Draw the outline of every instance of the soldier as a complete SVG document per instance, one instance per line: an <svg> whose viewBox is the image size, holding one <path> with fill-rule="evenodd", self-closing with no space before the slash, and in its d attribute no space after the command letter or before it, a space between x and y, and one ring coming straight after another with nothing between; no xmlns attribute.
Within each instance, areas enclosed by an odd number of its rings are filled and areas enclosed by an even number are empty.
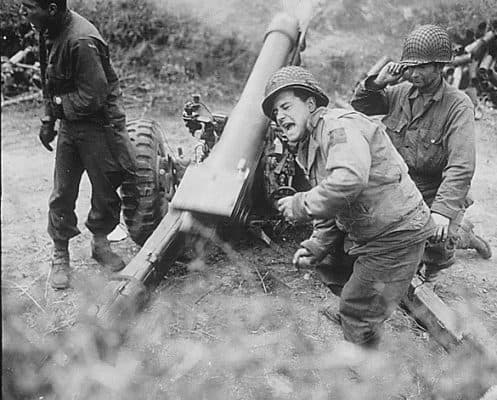
<svg viewBox="0 0 497 400"><path fill-rule="evenodd" d="M439 26L423 25L414 30L405 40L400 63L390 62L376 75L368 77L358 85L351 103L355 109L369 115L385 115L382 120L393 143L408 165L410 174L431 210L437 229L434 242L428 244L423 258L426 278L432 281L440 271L454 264L455 248L474 248L484 259L491 258L491 249L487 242L473 233L473 223L462 219L465 209L473 202L467 197L475 167L475 143L474 106L467 96L447 83L442 77L443 66L451 60L452 48L447 32ZM404 77L409 81L395 85Z"/></svg>
<svg viewBox="0 0 497 400"><path fill-rule="evenodd" d="M134 173L134 160L128 135L125 129L125 116L118 102L120 95L119 80L110 62L108 46L95 27L84 18L67 8L66 0L22 0L21 12L47 40L46 105L39 136L42 143L48 150L52 151L51 143L56 136L55 121L59 120L54 179L54 186L49 202L48 232L54 242L51 275L51 284L54 289L66 289L70 282L70 272L68 243L71 238L79 234L75 206L82 174L86 171L92 185L91 206L86 225L93 235L91 246L93 258L115 272L125 267L122 259L111 250L107 236L120 221L120 199L116 191L121 184L126 173Z"/></svg>
<svg viewBox="0 0 497 400"><path fill-rule="evenodd" d="M382 324L395 308L405 294L422 256L425 240L433 234L434 226L429 210L408 173L407 166L391 143L383 129L364 115L350 110L326 108L329 100L311 73L300 67L291 66L277 70L267 83L262 107L265 115L274 120L292 145L297 147L297 160L307 176L312 189L279 199L276 206L286 219L298 221L312 220L314 229L311 237L295 252L293 260L297 266L317 265L344 236L337 226L347 231L354 244L349 252L354 258L353 272L344 279L339 308L340 319L345 339L368 348L378 346Z"/></svg>

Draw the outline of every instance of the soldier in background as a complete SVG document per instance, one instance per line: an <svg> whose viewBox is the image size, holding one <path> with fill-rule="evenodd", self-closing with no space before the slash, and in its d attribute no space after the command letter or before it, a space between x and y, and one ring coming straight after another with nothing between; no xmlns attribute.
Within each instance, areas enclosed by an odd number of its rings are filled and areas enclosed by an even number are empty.
<svg viewBox="0 0 497 400"><path fill-rule="evenodd" d="M344 238L338 226L347 232L354 244L349 252L353 259L353 272L343 279L339 311L340 321L346 340L368 348L375 348L379 343L383 323L405 295L423 254L425 242L433 233L434 227L428 207L408 174L407 167L381 127L362 114L351 110L326 108L329 100L311 73L301 67L289 66L276 71L268 81L262 106L265 115L275 121L292 146L297 146L297 161L307 176L312 188L278 200L278 209L286 219L300 221L313 221L313 232L310 238L304 241L294 255L293 261L296 266L317 266Z"/></svg>
<svg viewBox="0 0 497 400"><path fill-rule="evenodd" d="M489 243L473 233L473 224L463 217L465 210L472 202L468 195L475 167L475 141L474 106L465 94L447 83L442 76L443 66L452 59L452 48L447 32L440 27L433 25L423 25L411 32L405 40L400 63L390 62L376 75L370 76L358 85L351 103L355 109L369 115L385 115L382 120L393 143L408 165L410 174L431 210L432 216L437 226L434 242L428 244L423 258L425 275L428 280L434 279L438 272L451 266L455 261L455 248L473 248L485 259L492 257ZM403 78L409 81L397 84Z"/></svg>
<svg viewBox="0 0 497 400"><path fill-rule="evenodd" d="M134 172L134 161L131 144L125 128L125 115L118 102L120 95L119 80L110 62L108 46L94 26L84 18L67 8L66 0L22 0L21 12L47 40L47 55L45 113L39 135L41 142L48 150L52 151L51 143L57 134L54 122L59 121L53 190L49 202L48 232L54 242L51 275L52 288L65 289L70 285L70 270L68 240L80 233L75 212L75 205L83 172L87 172L92 188L91 206L86 225L93 235L91 246L93 258L113 271L121 270L125 265L121 258L111 250L107 236L119 223L121 204L117 191L126 174Z"/></svg>

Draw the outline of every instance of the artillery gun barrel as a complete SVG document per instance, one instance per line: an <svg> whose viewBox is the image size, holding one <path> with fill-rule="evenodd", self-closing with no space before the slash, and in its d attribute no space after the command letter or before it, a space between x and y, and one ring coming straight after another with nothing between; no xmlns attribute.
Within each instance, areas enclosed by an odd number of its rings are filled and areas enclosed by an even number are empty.
<svg viewBox="0 0 497 400"><path fill-rule="evenodd" d="M263 148L264 138L269 122L261 108L266 82L273 73L281 67L288 64L290 55L297 44L299 36L299 23L297 19L287 14L279 14L273 19L265 36L262 48L238 102L231 114L220 139L207 159L202 163L188 167L173 198L168 212L137 254L125 268L117 275L117 285L106 303L97 312L97 316L106 323L118 322L133 315L147 295L145 284L150 280L159 264L165 269L176 260L182 249L183 234L191 232L194 220L202 220L204 227L212 232L215 228L220 216L229 217L236 213L239 219L247 212L245 203Z"/></svg>
<svg viewBox="0 0 497 400"><path fill-rule="evenodd" d="M290 55L297 44L299 33L299 24L297 19L287 14L279 14L272 21L265 36L264 43L238 102L230 115L220 139L205 162L188 168L171 204L176 209L219 216L241 221L246 214L246 195L250 189L257 164L261 156L265 134L269 124L268 118L263 114L261 106L263 99L266 82L275 71L288 64Z"/></svg>
<svg viewBox="0 0 497 400"><path fill-rule="evenodd" d="M170 211L165 216L140 250L125 268L116 275L116 279L111 285L112 292L103 305L97 311L97 317L107 323L121 322L130 317L141 307L147 296L146 284L150 281L156 268L163 260L166 254L171 263L175 261L182 249L178 244L181 228L187 213Z"/></svg>
<svg viewBox="0 0 497 400"><path fill-rule="evenodd" d="M235 170L240 159L247 159L247 168L252 168L258 161L260 150L269 121L262 111L261 105L264 98L264 91L267 81L274 72L286 64L290 53L296 44L298 37L298 21L286 14L279 14L271 23L265 37L264 44L262 48L238 102L230 114L221 138L214 148L206 163L209 168L228 169Z"/></svg>

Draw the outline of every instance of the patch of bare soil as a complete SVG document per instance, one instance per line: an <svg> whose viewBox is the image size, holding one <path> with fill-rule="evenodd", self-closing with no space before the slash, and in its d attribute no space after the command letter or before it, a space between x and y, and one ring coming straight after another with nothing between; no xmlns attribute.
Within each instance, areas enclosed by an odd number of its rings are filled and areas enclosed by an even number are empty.
<svg viewBox="0 0 497 400"><path fill-rule="evenodd" d="M477 354L460 349L448 354L403 311L397 310L386 324L385 339L378 354L363 353L343 342L339 326L322 314L324 308L336 309L339 301L318 279L313 271L298 271L290 264L293 252L309 230L291 227L274 239L282 249L276 252L243 231L230 234L223 249L201 240L188 251L188 259L175 263L151 294L151 299L137 318L127 322L128 328L125 337L104 328L84 315L108 289L109 274L90 257L89 234L83 223L89 208L89 182L83 178L77 209L82 234L70 242L74 286L66 291L53 291L48 284L51 243L46 231L47 204L52 184L53 156L40 145L37 138L38 120L36 106L2 109L2 252L3 390L11 386L26 395L15 398L100 399L175 398L188 399L324 398L373 399L480 398L488 387L497 383L497 372L493 364ZM435 290L451 306L461 312L463 322L471 322L492 343L497 332L497 269L494 259L483 260L471 251L459 251L457 263ZM495 254L497 250L497 181L495 177L497 144L497 114L488 109L484 118L478 122L478 168L473 187L474 204L468 212L479 233L490 241ZM156 109L155 114L165 128L172 147L191 148L192 140L180 119L164 119ZM128 262L138 252L138 247L128 239L114 245Z"/></svg>

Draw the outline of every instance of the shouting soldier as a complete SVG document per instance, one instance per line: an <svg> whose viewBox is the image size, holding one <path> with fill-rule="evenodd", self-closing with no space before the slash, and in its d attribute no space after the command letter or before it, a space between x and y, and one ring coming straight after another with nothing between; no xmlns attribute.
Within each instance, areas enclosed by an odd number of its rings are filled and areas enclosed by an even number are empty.
<svg viewBox="0 0 497 400"><path fill-rule="evenodd" d="M281 199L277 203L279 211L289 220L303 221L312 220L314 228L311 237L302 243L294 256L294 263L299 266L316 265L332 251L344 236L337 226L348 233L354 244L349 252L353 259L353 272L343 278L339 312L340 320L345 339L368 348L378 346L382 325L406 293L423 254L425 241L433 234L434 226L428 207L408 174L408 168L382 128L362 114L349 110L327 108L329 100L311 73L300 67L290 66L278 70L268 81L262 106L265 114L276 122L292 145L297 146L297 160L307 176L312 188Z"/></svg>
<svg viewBox="0 0 497 400"><path fill-rule="evenodd" d="M47 55L40 54L40 58L46 57L45 113L39 135L42 144L51 151L51 143L57 134L54 123L59 120L53 191L49 203L48 232L54 243L51 276L52 288L65 289L70 285L70 269L68 245L69 239L79 234L75 209L82 174L86 171L92 186L91 206L86 225L93 235L91 246L93 258L115 272L125 267L122 259L111 250L107 236L119 222L121 206L120 199L116 191L126 174L134 172L134 161L128 135L125 129L125 116L118 102L120 95L119 80L111 64L107 45L95 27L84 18L67 8L66 0L22 0L21 12L40 33L41 39L46 39Z"/></svg>

